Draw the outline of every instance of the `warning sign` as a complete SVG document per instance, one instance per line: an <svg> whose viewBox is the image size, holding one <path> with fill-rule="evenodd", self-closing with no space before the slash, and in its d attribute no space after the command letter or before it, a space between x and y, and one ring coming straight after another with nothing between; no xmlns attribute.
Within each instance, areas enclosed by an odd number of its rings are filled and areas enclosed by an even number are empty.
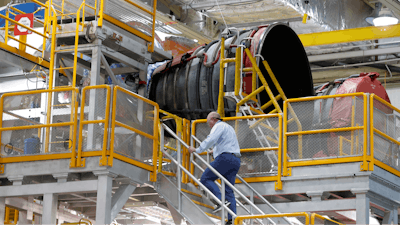
<svg viewBox="0 0 400 225"><path fill-rule="evenodd" d="M22 24L28 27L33 28L34 15L31 13L27 14L20 14L15 16L15 20L21 24ZM33 32L19 25L17 25L14 29L14 35L25 35L30 34Z"/></svg>

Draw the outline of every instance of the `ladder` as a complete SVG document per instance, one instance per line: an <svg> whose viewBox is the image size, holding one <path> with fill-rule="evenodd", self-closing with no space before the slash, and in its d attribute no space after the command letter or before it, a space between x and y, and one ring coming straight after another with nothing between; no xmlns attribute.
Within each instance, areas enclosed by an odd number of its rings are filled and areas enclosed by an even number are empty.
<svg viewBox="0 0 400 225"><path fill-rule="evenodd" d="M272 106L275 108L267 114L280 113L284 113L278 102L279 100L286 101L287 98L268 63L261 54L253 56L249 49L244 42L246 41L250 41L254 38L245 38L243 43L239 43L236 47L236 51L235 58L225 58L225 38L228 34L229 30L225 30L222 34L221 43L221 53L220 78L224 78L226 75L225 65L230 62L235 62L235 88L234 92L223 92L223 86L226 85L226 79L219 79L225 81L221 87L222 82L220 82L220 94L236 103L236 114L240 113L244 116L252 116L255 114L264 114L264 110ZM279 140L278 128L271 126L271 122L265 119L266 126L255 119L247 119L249 127L252 129L261 147L271 147L274 143L277 144ZM249 95L242 92L243 81L241 77L244 72L252 72L252 81L253 79L252 91ZM259 57L268 73L278 93L275 97L274 95L259 67L258 68L256 57ZM271 165L271 172L276 171L278 160L276 154L272 151L265 152ZM271 100L261 106L259 102L255 99L256 95L263 91L266 91L270 99ZM296 121L299 130L301 130L301 124L298 119L291 106L288 106L290 113L293 118L290 122ZM243 57L244 53L248 57L252 65L251 67L243 68ZM223 102L220 98L218 106L218 112L223 116ZM257 77L261 81L262 86L256 89L255 85ZM271 131L267 135L260 127L264 126ZM301 147L302 143L300 134L299 139L299 149L301 152Z"/></svg>
<svg viewBox="0 0 400 225"><path fill-rule="evenodd" d="M229 208L222 204L224 201L224 191L221 192L222 196L222 201L219 199L182 165L180 153L182 144L187 148L190 147L176 135L169 127L162 123L161 130L161 139L163 139L164 129L180 143L177 148L178 148L177 160L165 151L161 144L161 152L177 165L176 179L173 177L169 178L165 175L159 172L156 187L157 192L163 196L168 203L168 205L172 207L184 218L191 224L216 224L220 221L225 221L225 213L228 212L234 219L236 216ZM241 192L238 190L231 184L209 164L197 154L193 153L197 157L202 160L202 162L220 178L222 184L216 183L223 189L227 185L243 200L254 209L256 214L266 214L261 210ZM270 207L270 211L266 213L279 213L262 195L257 192L246 182L240 176L239 175L238 177L241 181L259 196L261 200ZM276 219L256 220L258 224L275 224L279 223L290 224L292 223L285 218ZM181 184L182 171L188 175L201 189L200 191L195 185L190 183L186 184ZM214 207L211 198L218 204L222 206L221 214L217 215L212 213ZM245 205L240 202L242 201L237 201L237 204L245 210L250 215L254 215L251 210L247 209ZM197 163L193 162L195 166L200 167ZM203 191L207 194L206 196Z"/></svg>
<svg viewBox="0 0 400 225"><path fill-rule="evenodd" d="M221 42L221 74L226 75L225 64L229 62L235 62L235 87L234 92L224 92L224 97L235 102L236 104L236 114L240 113L244 116L252 116L255 114L264 114L263 110L272 105L276 108L268 113L282 113L282 110L277 101L283 97L286 98L282 91L278 96L274 96L269 86L257 65L256 60L244 43L239 43L236 47L236 51L235 58L231 58L229 59L225 58L225 40L224 36L228 35L226 30L222 35ZM264 132L261 127L261 122L254 119L247 119L249 125L261 147L272 147L273 145L278 143L279 138L278 129L273 127L268 119L265 119L265 123L271 132L267 133ZM243 72L252 72L253 86L253 92L248 95L242 92L242 81L241 77ZM273 151L264 151L271 165L271 168L269 172L277 171L278 157ZM271 100L262 106L259 103L254 97L261 92L266 91ZM252 67L243 68L243 53L245 53L252 63ZM257 78L257 74L263 85L257 89L255 87L255 82L253 81ZM281 90L280 86L275 87L279 90ZM250 40L253 38L247 38L243 40ZM263 62L267 62L264 59ZM219 112L221 114L220 109Z"/></svg>

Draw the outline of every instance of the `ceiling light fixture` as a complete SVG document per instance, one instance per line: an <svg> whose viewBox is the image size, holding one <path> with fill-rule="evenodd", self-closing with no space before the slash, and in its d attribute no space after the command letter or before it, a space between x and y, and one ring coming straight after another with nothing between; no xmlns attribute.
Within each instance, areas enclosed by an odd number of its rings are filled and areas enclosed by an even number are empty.
<svg viewBox="0 0 400 225"><path fill-rule="evenodd" d="M379 13L378 17L373 19L372 21L374 26L386 26L393 25L398 23L398 19L397 18L393 16L392 12L387 8L382 8Z"/></svg>

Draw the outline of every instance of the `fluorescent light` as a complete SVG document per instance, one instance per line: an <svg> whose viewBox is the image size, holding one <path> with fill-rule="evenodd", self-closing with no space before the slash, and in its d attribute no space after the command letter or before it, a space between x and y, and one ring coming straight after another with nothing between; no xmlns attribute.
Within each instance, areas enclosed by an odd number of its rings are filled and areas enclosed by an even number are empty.
<svg viewBox="0 0 400 225"><path fill-rule="evenodd" d="M394 17L384 16L382 17L380 17L373 19L373 22L374 26L386 26L393 25L398 23L398 19Z"/></svg>

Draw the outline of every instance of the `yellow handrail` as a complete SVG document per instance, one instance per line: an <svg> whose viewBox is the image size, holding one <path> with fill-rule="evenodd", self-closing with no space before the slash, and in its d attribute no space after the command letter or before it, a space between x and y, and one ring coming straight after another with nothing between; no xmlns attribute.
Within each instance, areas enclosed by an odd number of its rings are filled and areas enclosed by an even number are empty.
<svg viewBox="0 0 400 225"><path fill-rule="evenodd" d="M159 112L160 110L158 104L152 101L141 96L131 92L118 86L115 86L113 92L113 100L111 122L111 134L109 158L107 163L109 167L113 165L113 158L117 156L114 151L114 146L115 126L117 125L123 127L153 140L153 159L152 157L153 162L151 178L152 181L156 181L157 171L157 166L158 138ZM118 91L120 91L124 93L132 96L140 100L153 106L154 108L153 133L153 135L150 135L137 129L116 121L116 107ZM132 160L132 164L145 169L147 169L150 167L148 165L138 161ZM118 157L122 158L122 156L118 156Z"/></svg>
<svg viewBox="0 0 400 225"><path fill-rule="evenodd" d="M331 219L326 218L318 214L314 213L312 213L311 216L311 223L312 225L315 224L315 218L318 218L322 220L327 220L334 223L341 225L342 225L342 223L335 221Z"/></svg>
<svg viewBox="0 0 400 225"><path fill-rule="evenodd" d="M234 224L237 225L242 225L243 221L243 220L250 219L260 219L268 218L287 217L292 217L303 216L305 217L305 221L304 225L309 225L310 223L310 218L307 212L298 212L296 213L290 213L274 214L256 215L249 215L237 216L234 221Z"/></svg>
<svg viewBox="0 0 400 225"><path fill-rule="evenodd" d="M79 132L78 149L77 162L77 166L81 165L80 162L81 162L82 154L82 139L83 125L90 124L100 123L104 123L103 143L102 156L99 165L102 166L106 166L107 164L107 147L108 135L109 117L109 113L111 98L111 87L108 85L98 85L94 86L88 86L83 88L82 91L81 109L80 118ZM92 89L106 89L106 97L105 114L105 118L102 120L97 120L85 121L84 118L84 111L86 96L86 91L90 90L94 90Z"/></svg>

